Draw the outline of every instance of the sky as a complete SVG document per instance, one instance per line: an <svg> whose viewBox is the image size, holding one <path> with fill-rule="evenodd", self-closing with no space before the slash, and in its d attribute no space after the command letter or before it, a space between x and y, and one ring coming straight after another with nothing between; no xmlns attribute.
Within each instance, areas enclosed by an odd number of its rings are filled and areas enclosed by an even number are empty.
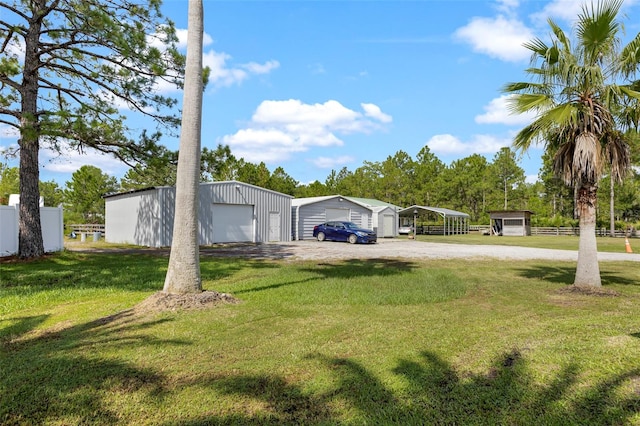
<svg viewBox="0 0 640 426"><path fill-rule="evenodd" d="M477 152L491 161L500 148L511 145L513 136L533 118L508 114L502 88L507 82L528 81L529 54L522 44L536 37L549 40L547 18L552 18L568 32L583 3L576 0L532 0L314 1L204 0L205 28L204 63L212 72L203 100L202 146L213 149L219 144L229 145L234 156L256 163L264 161L271 171L280 166L299 183L324 182L331 170L356 169L365 162L381 162L401 149L414 158L425 145L446 164ZM119 180L128 168L116 160L93 152L56 157L44 150L40 155L42 181L54 180L62 186L81 165L95 165ZM162 12L175 23L182 43L186 42L187 0L164 0ZM625 30L629 38L640 31L640 0L626 0L623 6ZM542 148L536 147L521 155L520 164L529 182L535 181L541 164ZM15 145L17 137L5 128L0 128L0 148ZM170 149L178 150L178 139L165 137L162 142ZM181 92L169 93L181 100Z"/></svg>

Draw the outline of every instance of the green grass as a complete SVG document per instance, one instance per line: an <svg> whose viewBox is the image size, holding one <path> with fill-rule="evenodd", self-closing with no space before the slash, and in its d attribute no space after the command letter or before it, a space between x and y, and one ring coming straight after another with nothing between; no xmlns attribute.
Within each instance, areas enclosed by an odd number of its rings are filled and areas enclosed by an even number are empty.
<svg viewBox="0 0 640 426"><path fill-rule="evenodd" d="M640 268L632 262L600 262L604 287L619 296L589 296L561 291L573 281L574 263L544 262L363 260L344 262L281 262L202 258L201 264L204 287L233 294L242 303L221 305L208 310L136 315L128 309L162 287L167 261L166 257L115 254L63 252L38 262L0 264L0 424L274 424L487 424L529 425L640 424Z"/></svg>
<svg viewBox="0 0 640 426"><path fill-rule="evenodd" d="M456 244L520 246L527 247L556 249L569 250L578 250L579 237L575 236L538 236L516 237L494 236L487 236L475 233L463 235L417 235L417 241L449 243ZM625 243L624 238L597 237L598 251L605 252L626 252ZM630 238L630 244L635 253L640 250L640 241L636 238Z"/></svg>

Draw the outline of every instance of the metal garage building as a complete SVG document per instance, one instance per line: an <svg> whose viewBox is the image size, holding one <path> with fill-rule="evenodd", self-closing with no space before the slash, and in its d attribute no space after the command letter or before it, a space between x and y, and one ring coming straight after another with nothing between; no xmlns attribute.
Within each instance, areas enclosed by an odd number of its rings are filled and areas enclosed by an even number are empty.
<svg viewBox="0 0 640 426"><path fill-rule="evenodd" d="M372 229L376 230L378 238L398 237L398 226L399 220L398 211L402 209L398 206L378 200L365 198L347 197L350 200L370 208L372 212Z"/></svg>
<svg viewBox="0 0 640 426"><path fill-rule="evenodd" d="M395 210L391 205L373 200L352 198L339 195L327 196L292 199L291 225L293 240L313 239L313 227L326 221L337 220L351 221L363 228L376 230L379 237L392 236L397 236L397 215Z"/></svg>
<svg viewBox="0 0 640 426"><path fill-rule="evenodd" d="M199 210L199 233L201 245L232 242L254 242L289 241L291 225L291 196L240 182L235 181L202 183L199 190L200 203ZM106 195L105 241L113 243L125 243L153 247L171 246L175 206L175 187L155 187L123 193Z"/></svg>

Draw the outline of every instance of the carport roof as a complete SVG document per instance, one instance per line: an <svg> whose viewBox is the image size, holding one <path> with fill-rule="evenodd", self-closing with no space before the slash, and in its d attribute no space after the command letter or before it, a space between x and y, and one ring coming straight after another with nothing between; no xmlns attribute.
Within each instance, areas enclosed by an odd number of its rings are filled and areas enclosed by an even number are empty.
<svg viewBox="0 0 640 426"><path fill-rule="evenodd" d="M424 210L436 213L444 217L459 217L468 218L471 216L466 213L444 208L423 206L413 205L415 206L408 207L399 211L399 216L412 216L414 210Z"/></svg>

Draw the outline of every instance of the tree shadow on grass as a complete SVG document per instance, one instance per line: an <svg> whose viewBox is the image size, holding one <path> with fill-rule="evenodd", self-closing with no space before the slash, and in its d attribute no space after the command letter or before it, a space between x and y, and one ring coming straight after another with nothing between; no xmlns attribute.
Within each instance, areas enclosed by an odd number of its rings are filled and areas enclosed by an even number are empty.
<svg viewBox="0 0 640 426"><path fill-rule="evenodd" d="M0 283L0 289L5 288L15 294L25 293L31 295L35 292L69 289L116 288L120 290L151 292L161 290L157 283L164 283L168 262L165 257L133 253L68 253L63 252L37 261L8 263L2 265L2 279ZM259 269L279 267L271 262L258 260L220 259L207 258L200 262L202 280L218 280L232 275L245 268Z"/></svg>
<svg viewBox="0 0 640 426"><path fill-rule="evenodd" d="M525 268L517 269L516 272L523 277L533 279L538 279L554 283L571 285L574 282L576 269L575 266L561 266L535 265ZM628 285L640 285L637 280L622 276L618 273L607 270L605 266L601 266L600 269L601 280L603 285L611 285L615 284Z"/></svg>
<svg viewBox="0 0 640 426"><path fill-rule="evenodd" d="M576 364L563 367L547 385L536 384L526 361L516 348L497 357L489 370L483 373L460 372L436 354L425 350L418 360L400 360L392 371L402 382L404 386L391 388L358 362L348 359L314 355L309 358L318 361L331 372L334 379L331 389L316 394L303 391L303 387L276 376L212 376L198 380L198 384L208 386L219 392L256 401L264 409L248 414L213 415L167 423L185 425L208 424L257 424L280 425L309 424L390 424L413 425L435 424L488 425L539 424L568 425L601 424L624 424L640 413L640 395L621 396L619 391L626 383L640 380L640 368L613 376L576 395L580 371Z"/></svg>
<svg viewBox="0 0 640 426"><path fill-rule="evenodd" d="M375 258L373 259L355 259L340 261L319 263L313 267L303 268L304 271L320 274L324 278L345 278L368 277L382 277L402 274L419 268L418 264L414 262L395 259Z"/></svg>
<svg viewBox="0 0 640 426"><path fill-rule="evenodd" d="M160 399L165 391L165 376L151 369L139 367L115 357L106 356L102 353L122 347L144 349L153 345L187 345L185 341L160 339L144 333L145 329L158 326L169 319L147 320L137 317L131 309L109 317L71 327L37 332L34 328L45 320L47 316L13 318L6 320L13 322L9 331L3 330L4 339L0 340L0 424L113 424L122 423L124 415L106 403L105 397L119 394L122 398L134 392Z"/></svg>
<svg viewBox="0 0 640 426"><path fill-rule="evenodd" d="M416 263L398 260L388 259L355 259L353 260L319 263L311 267L306 267L299 269L303 272L313 275L303 279L286 282L280 282L272 284L260 285L246 289L233 291L233 295L237 295L262 291L273 290L284 287L303 284L327 278L345 278L368 277L382 277L405 273L419 267Z"/></svg>

